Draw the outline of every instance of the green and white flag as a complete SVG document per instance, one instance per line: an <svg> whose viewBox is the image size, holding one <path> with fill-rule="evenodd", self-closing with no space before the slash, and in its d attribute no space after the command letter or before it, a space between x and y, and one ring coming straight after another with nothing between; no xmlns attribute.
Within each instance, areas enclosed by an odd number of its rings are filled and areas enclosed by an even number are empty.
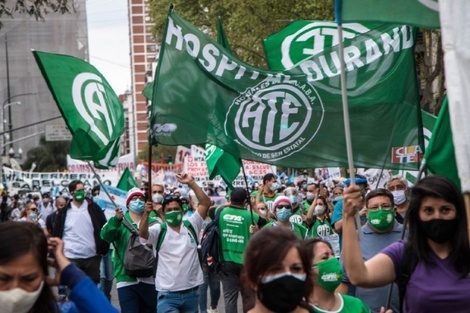
<svg viewBox="0 0 470 313"><path fill-rule="evenodd" d="M341 22L382 22L406 24L426 28L440 28L439 17L439 5L438 0L396 0L392 1L388 0L337 0L342 6L342 18Z"/></svg>
<svg viewBox="0 0 470 313"><path fill-rule="evenodd" d="M128 167L126 167L119 180L116 187L122 190L128 191L133 188L138 188L138 185Z"/></svg>
<svg viewBox="0 0 470 313"><path fill-rule="evenodd" d="M33 54L45 80L73 137L70 149L70 154L72 158L80 160L93 161L96 168L108 168L116 165L120 155L120 138L124 130L124 117L122 104L104 77L90 64L80 59L71 56L34 51Z"/></svg>
<svg viewBox="0 0 470 313"><path fill-rule="evenodd" d="M234 189L232 183L237 177L240 171L240 169L243 165L241 160L224 151L224 150L211 144L206 144L205 149L205 156L209 177L211 179L218 175L220 175L231 191ZM219 17L217 21L217 42L226 49L231 52L231 47L223 29L221 18Z"/></svg>
<svg viewBox="0 0 470 313"><path fill-rule="evenodd" d="M172 12L167 19L155 80L151 114L151 139L153 144L173 145L184 144L212 144L238 158L287 167L332 167L347 166L339 70L339 60L337 47L325 50L287 71L267 71L250 66L235 58L211 38ZM418 97L413 55L414 33L409 26L383 25L362 35L345 41L345 57L348 80L348 95L350 106L350 119L356 167L385 167L393 169L417 169L422 153L417 141L418 123Z"/></svg>

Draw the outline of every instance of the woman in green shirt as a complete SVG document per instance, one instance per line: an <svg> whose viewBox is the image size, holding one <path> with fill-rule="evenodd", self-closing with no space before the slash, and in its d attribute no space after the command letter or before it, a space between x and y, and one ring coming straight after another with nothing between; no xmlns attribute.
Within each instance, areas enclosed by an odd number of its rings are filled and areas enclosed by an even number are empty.
<svg viewBox="0 0 470 313"><path fill-rule="evenodd" d="M286 228L292 230L298 237L302 239L306 238L307 230L304 226L297 223L293 223L289 220L293 213L293 209L292 204L289 198L285 196L278 196L274 202L273 207L273 212L277 220L271 221L263 228L279 227Z"/></svg>
<svg viewBox="0 0 470 313"><path fill-rule="evenodd" d="M312 264L312 268L313 288L309 296L308 301L311 307L311 313L369 313L371 312L367 305L361 300L351 296L340 294L335 291L342 281L342 268L337 258L335 257L330 243L320 238L314 238L306 241L307 252ZM382 307L380 313L392 313L392 310L386 310Z"/></svg>

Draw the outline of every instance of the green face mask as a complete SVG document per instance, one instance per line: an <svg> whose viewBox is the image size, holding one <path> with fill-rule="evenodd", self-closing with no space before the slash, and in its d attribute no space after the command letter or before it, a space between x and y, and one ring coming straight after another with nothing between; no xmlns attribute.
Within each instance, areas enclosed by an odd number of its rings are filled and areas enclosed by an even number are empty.
<svg viewBox="0 0 470 313"><path fill-rule="evenodd" d="M318 268L318 273L316 281L322 288L332 293L340 284L342 280L342 268L340 263L336 257L332 257L332 258L313 264L312 268Z"/></svg>
<svg viewBox="0 0 470 313"><path fill-rule="evenodd" d="M183 212L187 213L185 212L187 212L189 208L189 204L185 203L183 203L182 206Z"/></svg>
<svg viewBox="0 0 470 313"><path fill-rule="evenodd" d="M171 226L177 226L181 224L182 220L183 212L180 210L176 210L178 211L173 211L165 213L165 219L167 223Z"/></svg>
<svg viewBox="0 0 470 313"><path fill-rule="evenodd" d="M73 195L73 199L78 202L80 203L84 201L85 197L85 190L78 190L80 191L75 191Z"/></svg>
<svg viewBox="0 0 470 313"><path fill-rule="evenodd" d="M376 229L380 231L384 231L390 228L390 227L394 222L394 209L390 210L379 209L375 211L368 210L368 221L371 226Z"/></svg>

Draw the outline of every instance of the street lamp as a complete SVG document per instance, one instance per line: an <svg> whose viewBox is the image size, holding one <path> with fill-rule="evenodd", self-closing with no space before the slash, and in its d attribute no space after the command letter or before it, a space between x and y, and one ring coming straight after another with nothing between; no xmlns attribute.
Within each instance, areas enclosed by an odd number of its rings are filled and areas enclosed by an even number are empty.
<svg viewBox="0 0 470 313"><path fill-rule="evenodd" d="M9 152L8 150L8 154L10 158L14 158L16 157L21 160L22 159L23 151L20 147L18 150L18 155L15 155L15 151L12 146L11 148L10 146Z"/></svg>
<svg viewBox="0 0 470 313"><path fill-rule="evenodd" d="M0 112L0 119L2 122L2 146L5 141L5 127L6 121L4 117L5 108L9 107L13 105L21 105L21 103L20 101L10 102L6 102L6 101L2 104L2 108ZM2 151L2 155L5 155L5 150L3 147ZM11 140L11 133L9 133L9 135L8 139Z"/></svg>

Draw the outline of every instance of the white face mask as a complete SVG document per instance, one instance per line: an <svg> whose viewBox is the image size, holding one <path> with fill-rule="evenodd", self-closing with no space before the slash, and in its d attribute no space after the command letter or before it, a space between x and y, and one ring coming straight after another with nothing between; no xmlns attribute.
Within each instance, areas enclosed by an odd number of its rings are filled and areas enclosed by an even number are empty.
<svg viewBox="0 0 470 313"><path fill-rule="evenodd" d="M405 192L404 190L395 190L397 191L392 191L393 196L394 200L394 204L396 205L400 205L404 203L406 201L406 197Z"/></svg>
<svg viewBox="0 0 470 313"><path fill-rule="evenodd" d="M262 217L266 217L267 213L267 211L263 209L260 209L259 212Z"/></svg>
<svg viewBox="0 0 470 313"><path fill-rule="evenodd" d="M311 192L307 192L306 197L307 201L313 201L315 196L314 193Z"/></svg>
<svg viewBox="0 0 470 313"><path fill-rule="evenodd" d="M316 205L315 208L315 214L320 215L318 214L322 214L324 211L324 207L320 205Z"/></svg>
<svg viewBox="0 0 470 313"><path fill-rule="evenodd" d="M270 188L270 190L274 192L277 191L278 187L279 187L277 182L273 182Z"/></svg>
<svg viewBox="0 0 470 313"><path fill-rule="evenodd" d="M36 302L43 288L45 282L41 282L40 286L37 290L32 292L28 292L20 288L13 289L4 291L0 291L0 307L2 313L26 313L30 311Z"/></svg>
<svg viewBox="0 0 470 313"><path fill-rule="evenodd" d="M152 198L152 199L154 203L158 203L160 204L162 203L164 198L163 195L162 195L158 193L157 193L153 195Z"/></svg>

